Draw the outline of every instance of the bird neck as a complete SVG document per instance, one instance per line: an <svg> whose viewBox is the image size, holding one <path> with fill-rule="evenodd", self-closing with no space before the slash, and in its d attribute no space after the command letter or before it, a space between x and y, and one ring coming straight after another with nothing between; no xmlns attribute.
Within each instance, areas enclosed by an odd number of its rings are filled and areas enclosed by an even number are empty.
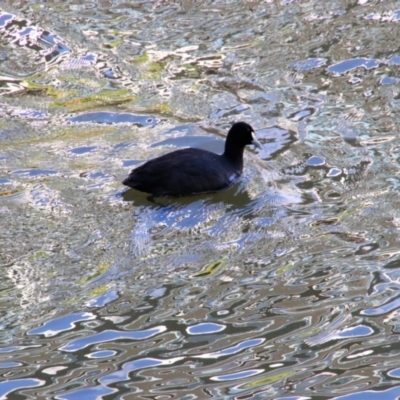
<svg viewBox="0 0 400 400"><path fill-rule="evenodd" d="M223 154L223 156L236 166L235 167L241 171L243 167L243 157L244 147L236 144L235 142L230 143L227 139L225 146L225 150Z"/></svg>

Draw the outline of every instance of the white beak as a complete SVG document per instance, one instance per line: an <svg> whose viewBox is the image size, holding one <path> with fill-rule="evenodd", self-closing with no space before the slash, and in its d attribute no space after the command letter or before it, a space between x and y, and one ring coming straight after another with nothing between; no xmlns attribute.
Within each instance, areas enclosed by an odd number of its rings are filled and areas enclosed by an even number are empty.
<svg viewBox="0 0 400 400"><path fill-rule="evenodd" d="M261 144L257 139L255 136L254 132L252 132L252 143L250 143L254 145L258 148L261 149L263 148Z"/></svg>

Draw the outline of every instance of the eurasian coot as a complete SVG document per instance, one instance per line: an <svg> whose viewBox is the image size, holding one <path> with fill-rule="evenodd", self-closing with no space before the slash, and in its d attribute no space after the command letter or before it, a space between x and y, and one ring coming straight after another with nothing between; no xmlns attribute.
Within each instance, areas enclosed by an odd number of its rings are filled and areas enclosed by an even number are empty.
<svg viewBox="0 0 400 400"><path fill-rule="evenodd" d="M240 177L243 167L243 154L245 146L253 144L261 149L261 145L255 136L253 128L245 122L238 122L233 124L227 135L224 153L220 155L201 149L192 148L180 149L151 160L132 170L130 174L122 183L127 186L157 196L179 196L219 191L230 186Z"/></svg>

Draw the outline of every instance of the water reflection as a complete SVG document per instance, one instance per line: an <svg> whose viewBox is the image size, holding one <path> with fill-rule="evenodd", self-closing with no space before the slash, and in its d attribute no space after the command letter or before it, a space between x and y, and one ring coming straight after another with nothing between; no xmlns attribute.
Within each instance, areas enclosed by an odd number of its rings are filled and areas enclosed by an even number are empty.
<svg viewBox="0 0 400 400"><path fill-rule="evenodd" d="M71 122L80 123L100 123L111 124L126 123L132 125L136 125L140 127L154 127L159 121L158 119L152 116L140 115L136 115L128 113L121 113L99 112L92 112L88 113L82 114L67 119Z"/></svg>
<svg viewBox="0 0 400 400"><path fill-rule="evenodd" d="M1 327L0 398L129 398L324 399L395 398L400 396L398 351L399 313L399 208L398 77L397 22L400 13L391 2L322 2L204 1L196 8L189 2L124 3L111 1L93 3L13 2L6 0L0 3L1 114L0 133L0 263L3 278L0 283L0 321ZM150 199L143 193L123 189L120 183L128 170L175 147L198 147L221 153L225 131L236 120L251 122L264 146L263 152L246 151L245 171L239 182L224 192L189 197Z"/></svg>

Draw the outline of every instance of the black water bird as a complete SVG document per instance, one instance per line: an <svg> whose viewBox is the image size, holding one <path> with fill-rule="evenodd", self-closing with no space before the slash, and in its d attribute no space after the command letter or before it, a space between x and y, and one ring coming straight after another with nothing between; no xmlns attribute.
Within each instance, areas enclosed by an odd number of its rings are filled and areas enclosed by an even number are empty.
<svg viewBox="0 0 400 400"><path fill-rule="evenodd" d="M181 196L219 191L230 186L241 176L243 168L243 153L246 145L254 145L261 149L261 144L255 137L253 128L245 122L238 122L233 124L227 135L224 153L220 155L202 149L190 148L177 150L148 161L142 165L132 170L130 174L122 183L127 186L157 196Z"/></svg>

